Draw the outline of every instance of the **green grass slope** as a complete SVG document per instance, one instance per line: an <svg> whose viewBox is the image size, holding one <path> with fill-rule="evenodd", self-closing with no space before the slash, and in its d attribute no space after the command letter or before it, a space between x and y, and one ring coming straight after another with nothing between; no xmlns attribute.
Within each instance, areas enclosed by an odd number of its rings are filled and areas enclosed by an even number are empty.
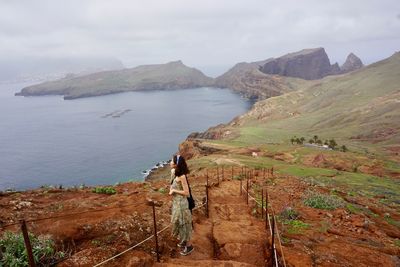
<svg viewBox="0 0 400 267"><path fill-rule="evenodd" d="M312 135L316 134L325 138L334 138L356 142L368 143L372 146L383 146L400 144L400 53L396 53L388 59L381 61L359 70L345 75L332 76L313 82L303 84L302 89L283 95L258 102L249 112L235 120L231 125L241 125L235 128L241 133L238 140L249 142L263 139L272 142L280 142L294 135Z"/></svg>

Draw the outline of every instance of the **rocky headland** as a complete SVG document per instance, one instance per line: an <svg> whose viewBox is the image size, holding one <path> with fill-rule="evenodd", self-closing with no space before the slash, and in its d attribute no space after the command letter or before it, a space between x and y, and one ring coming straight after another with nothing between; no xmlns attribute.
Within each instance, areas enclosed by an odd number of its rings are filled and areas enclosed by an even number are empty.
<svg viewBox="0 0 400 267"><path fill-rule="evenodd" d="M15 95L19 96L61 95L66 99L72 99L104 95L132 91L157 90L170 90L192 88L211 86L214 81L205 75L197 69L188 67L180 61L175 61L164 64L145 65L127 69L112 71L106 71L78 77L67 77L60 80L42 83L24 88Z"/></svg>
<svg viewBox="0 0 400 267"><path fill-rule="evenodd" d="M336 63L332 65L324 49L325 48L315 48L313 49L305 49L294 53L290 53L278 58L269 60L259 68L263 73L270 74L274 74L282 76L296 77L308 80L313 80L320 79L326 76L346 73L364 67L360 59L352 53L347 58L345 64L341 67Z"/></svg>

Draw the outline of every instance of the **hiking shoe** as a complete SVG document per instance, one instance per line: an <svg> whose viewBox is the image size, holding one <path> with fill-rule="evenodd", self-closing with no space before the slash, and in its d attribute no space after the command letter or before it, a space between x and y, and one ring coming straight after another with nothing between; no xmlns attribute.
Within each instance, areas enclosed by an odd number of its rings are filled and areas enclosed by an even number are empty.
<svg viewBox="0 0 400 267"><path fill-rule="evenodd" d="M177 244L177 246L181 248L185 247L186 245L186 241L183 241Z"/></svg>
<svg viewBox="0 0 400 267"><path fill-rule="evenodd" d="M184 249L179 253L183 256L185 256L190 254L194 249L194 247L192 246L185 246Z"/></svg>

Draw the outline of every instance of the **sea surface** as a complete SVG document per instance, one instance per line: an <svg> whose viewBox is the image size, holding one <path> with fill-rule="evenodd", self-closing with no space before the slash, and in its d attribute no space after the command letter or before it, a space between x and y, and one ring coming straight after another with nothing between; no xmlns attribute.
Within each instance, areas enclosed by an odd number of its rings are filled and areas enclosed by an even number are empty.
<svg viewBox="0 0 400 267"><path fill-rule="evenodd" d="M151 168L158 162L167 160L178 150L178 145L192 132L205 130L220 123L227 123L236 116L245 113L253 104L227 89L204 88L169 91L134 92L64 101L61 96L18 97L13 94L29 84L19 84L0 84L0 190L12 189L21 190L50 185L59 186L102 185L133 180L143 181L143 171Z"/></svg>

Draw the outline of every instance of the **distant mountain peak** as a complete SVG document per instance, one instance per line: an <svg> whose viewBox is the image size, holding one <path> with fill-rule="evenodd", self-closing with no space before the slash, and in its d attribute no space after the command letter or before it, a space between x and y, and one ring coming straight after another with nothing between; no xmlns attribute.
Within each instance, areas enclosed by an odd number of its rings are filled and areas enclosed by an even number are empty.
<svg viewBox="0 0 400 267"><path fill-rule="evenodd" d="M167 63L167 64L174 65L184 65L182 61L183 60L179 60L175 61L172 61Z"/></svg>
<svg viewBox="0 0 400 267"><path fill-rule="evenodd" d="M307 55L317 53L322 53L326 54L325 49L321 47L317 47L319 48L309 48L300 50L300 51L289 53L279 58L290 58L294 57Z"/></svg>
<svg viewBox="0 0 400 267"><path fill-rule="evenodd" d="M364 66L360 58L355 55L355 54L351 52L347 57L347 58L345 62L341 67L341 71L344 73L345 73L356 70L363 67Z"/></svg>

